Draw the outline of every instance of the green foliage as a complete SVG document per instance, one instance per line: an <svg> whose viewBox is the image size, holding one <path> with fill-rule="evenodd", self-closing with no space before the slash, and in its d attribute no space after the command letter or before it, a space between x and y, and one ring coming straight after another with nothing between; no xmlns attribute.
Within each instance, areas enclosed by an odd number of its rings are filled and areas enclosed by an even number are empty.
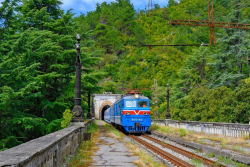
<svg viewBox="0 0 250 167"><path fill-rule="evenodd" d="M88 126L88 128L86 132L89 133L94 133L98 132L99 128L100 127L96 124L95 120L92 124L93 125Z"/></svg>
<svg viewBox="0 0 250 167"><path fill-rule="evenodd" d="M69 126L72 119L74 115L74 113L73 113L68 109L67 108L63 114L63 120L61 122L61 127L64 128L68 127Z"/></svg>
<svg viewBox="0 0 250 167"><path fill-rule="evenodd" d="M50 122L46 127L46 129L45 129L47 134L57 131L65 127L61 126L62 124L66 124L64 118L64 117L61 119L57 119Z"/></svg>
<svg viewBox="0 0 250 167"><path fill-rule="evenodd" d="M229 88L225 87L219 87L215 89L210 89L206 87L202 87L194 89L185 97L178 100L176 103L180 105L172 109L172 118L175 119L181 118L181 120L203 121L214 122L229 122L248 123L248 119L250 114L249 103L250 88L249 85L250 81L248 77L248 79L242 80L242 82L236 90L234 91Z"/></svg>
<svg viewBox="0 0 250 167"><path fill-rule="evenodd" d="M151 123L150 129L153 130L158 130L159 129L159 125L158 125L154 123L152 125Z"/></svg>
<svg viewBox="0 0 250 167"><path fill-rule="evenodd" d="M120 136L118 137L122 138L124 137L124 134L119 131L112 126L108 124L105 124L104 126L107 131L116 135L116 136Z"/></svg>
<svg viewBox="0 0 250 167"><path fill-rule="evenodd" d="M204 163L201 161L195 158L190 160L191 162L190 163L195 166L198 167L204 166Z"/></svg>
<svg viewBox="0 0 250 167"><path fill-rule="evenodd" d="M121 0L110 4L104 3L97 5L96 11L90 12L85 16L79 16L79 26L82 31L87 30L93 31L92 39L95 39L96 48L100 49L100 54L103 58L100 64L101 70L106 73L105 80L99 83L102 88L101 92L106 91L118 93L117 88L151 88L148 90L143 90L142 93L151 99L151 110L153 116L160 115L160 118L165 118L166 112L166 84L170 82L170 110L173 119L180 120L234 122L246 123L249 112L249 104L247 100L242 100L240 94L249 93L240 91L241 81L248 77L249 69L246 60L249 52L249 48L247 44L249 39L249 32L244 30L220 29L216 30L217 47L201 47L197 48L189 47L153 47L150 52L147 48L137 47L142 44L180 44L209 43L209 29L206 27L191 27L185 26L172 28L169 24L165 24L168 20L177 19L184 19L207 20L207 13L202 12L207 6L207 2L199 0L190 1L186 0L178 1L170 0L168 4L167 8L160 8L156 5L153 16L144 15L142 10L138 15L134 15L134 10L127 0ZM220 17L215 21L238 22L247 20L249 16L246 11L250 11L248 6L247 9L239 8L247 1L243 0L235 6L231 5L233 1L221 1L215 2L214 6L221 6L221 12L227 10L228 17ZM153 78L157 79L158 89L155 93L153 89ZM152 104L157 100L157 106ZM157 94L157 99L152 95ZM242 98L248 99L247 95Z"/></svg>
<svg viewBox="0 0 250 167"><path fill-rule="evenodd" d="M205 157L206 156L209 158L215 157L215 155L212 151L212 153L205 153Z"/></svg>
<svg viewBox="0 0 250 167"><path fill-rule="evenodd" d="M67 11L60 10L61 1L54 1L46 0L42 1L24 0L20 3L16 0L4 0L0 8L0 136L0 142L7 143L13 141L13 145L3 144L5 149L40 136L60 129L64 109L73 108L75 80L75 59L76 53L74 45L75 41L75 31L81 34L82 39L81 44L82 80L82 107L85 113L90 109L89 100L90 94L104 91L116 93L122 93L117 88L148 88L141 93L150 98L151 104L157 100L157 104L151 105L152 113L164 118L166 114L166 84L170 83L170 111L173 119L180 120L227 122L247 123L250 114L249 101L250 89L249 72L250 68L246 61L249 56L249 31L229 29L216 29L216 47L199 48L189 47L152 47L151 51L146 47L139 46L145 44L180 44L209 43L209 29L205 27L194 27L184 26L180 28L176 25L174 28L166 23L173 19L184 19L207 20L207 13L199 13L208 6L206 1L198 0L184 0L178 1L170 0L167 7L161 8L155 4L154 15L146 14L142 10L138 15L129 0L121 0L110 3L97 4L96 10L75 18L71 10ZM250 7L242 7L248 0L243 0L232 6L233 0L215 2L214 6L220 6L220 11L215 10L215 16L227 11L225 17L216 17L216 21L231 22L248 22ZM71 116L68 110L63 123L64 128L68 125ZM157 91L153 90L154 79L157 79L158 87ZM152 95L157 94L157 99Z"/></svg>
<svg viewBox="0 0 250 167"><path fill-rule="evenodd" d="M5 139L2 139L0 142L0 151L3 151L9 148L13 147L22 143L21 141L17 141L19 140L15 137L17 136L10 136Z"/></svg>
<svg viewBox="0 0 250 167"><path fill-rule="evenodd" d="M185 137L186 135L186 130L184 129L179 129L179 136L181 137Z"/></svg>
<svg viewBox="0 0 250 167"><path fill-rule="evenodd" d="M61 129L61 124L63 112L66 108L73 108L74 97L75 65L76 50L73 44L72 37L76 38L74 30L78 29L77 22L70 10L66 12L59 9L62 1L53 1L47 0L43 1L25 0L21 2L16 0L5 0L0 7L0 82L0 140L3 144L5 149ZM105 75L102 71L94 73L94 68L102 58L95 55L101 55L98 49L94 50L94 45L90 30L81 34L84 40L81 41L82 51L81 60L84 67L82 71L85 74L82 80L84 87L83 89L92 92L97 91L101 88L97 84L101 78ZM85 93L84 91L82 103L86 105L87 98L84 98ZM13 142L10 145L8 141Z"/></svg>

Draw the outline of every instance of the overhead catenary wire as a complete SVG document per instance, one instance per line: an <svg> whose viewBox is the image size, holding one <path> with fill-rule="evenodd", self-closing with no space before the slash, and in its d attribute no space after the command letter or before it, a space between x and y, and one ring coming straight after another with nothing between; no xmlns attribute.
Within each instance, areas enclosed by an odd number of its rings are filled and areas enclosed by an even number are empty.
<svg viewBox="0 0 250 167"><path fill-rule="evenodd" d="M244 6L241 6L235 9L236 10L238 10L243 7L249 4L245 3L244 2ZM185 45L185 43L186 43L188 39L187 39L181 44L179 45ZM221 12L219 16L217 15L216 17L222 16L220 15L224 14L224 12ZM230 6L234 5L235 4L231 4ZM200 32L198 31L196 32L194 33L196 33ZM192 26L192 27L196 27L194 26L196 25ZM225 3L224 1L223 6ZM171 54L173 52L172 50ZM236 1L236 3L237 3L237 2ZM221 8L222 8L222 7L221 6Z"/></svg>
<svg viewBox="0 0 250 167"><path fill-rule="evenodd" d="M239 7L235 10L237 10L245 6L246 5L248 4L244 4L244 6ZM182 45L185 44L185 43L188 39L186 41L182 43ZM231 7L233 5L232 3ZM196 26L191 26L194 27ZM217 17L218 17L218 16L217 15Z"/></svg>
<svg viewBox="0 0 250 167"><path fill-rule="evenodd" d="M219 10L221 9L230 7L236 4L238 2L233 1L232 0L229 4L228 1L226 1L222 4L221 4L219 8L216 9ZM174 32L173 33L173 29L170 36L159 41L155 43L153 44L155 44L167 39L167 41L175 34L181 30L185 28L183 27L180 28ZM192 20L196 17L198 16L205 10L214 3L216 2L216 0L209 5L209 6L204 9L198 14L191 19ZM218 14L216 14L215 18L217 18L222 15L225 14L225 10L224 12L220 12L218 16ZM204 16L202 19L199 20L201 21L206 19L207 21L208 16ZM238 8L241 8L247 5L248 5L245 1L244 6ZM223 5L227 4L225 3L228 3L227 6L223 6ZM236 10L238 10L237 8ZM226 13L228 13L227 11ZM193 27L195 27L194 25ZM198 31L200 31L199 29Z"/></svg>
<svg viewBox="0 0 250 167"><path fill-rule="evenodd" d="M195 16L189 20L192 20L197 17L203 12L208 9L208 7L212 5L212 4L216 2L216 1L217 0L213 1L210 5L206 7L200 12ZM159 41L154 43L155 44L156 44L162 41L167 39L167 41L173 36L169 36L169 37L163 39ZM180 31L180 30L184 28L185 27L182 27L180 28L173 33L170 33L173 35Z"/></svg>

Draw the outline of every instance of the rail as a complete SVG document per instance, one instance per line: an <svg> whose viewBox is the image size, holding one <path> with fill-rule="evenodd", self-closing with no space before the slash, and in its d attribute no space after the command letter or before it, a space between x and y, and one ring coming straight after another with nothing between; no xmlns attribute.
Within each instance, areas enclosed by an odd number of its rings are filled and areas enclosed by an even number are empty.
<svg viewBox="0 0 250 167"><path fill-rule="evenodd" d="M159 140L146 135L143 135L143 137L156 143L164 147L165 148L171 149L172 150L187 157L191 159L196 159L202 162L206 165L212 167L227 167L224 165L218 164L218 163L206 158L193 153L177 147L172 145L168 143L169 144L164 144L163 142Z"/></svg>
<svg viewBox="0 0 250 167"><path fill-rule="evenodd" d="M174 156L161 149L160 149L149 143L143 140L136 136L130 135L129 135L130 137L139 143L143 145L147 148L151 150L157 154L161 156L165 159L169 161L175 165L179 167L194 167L194 166Z"/></svg>

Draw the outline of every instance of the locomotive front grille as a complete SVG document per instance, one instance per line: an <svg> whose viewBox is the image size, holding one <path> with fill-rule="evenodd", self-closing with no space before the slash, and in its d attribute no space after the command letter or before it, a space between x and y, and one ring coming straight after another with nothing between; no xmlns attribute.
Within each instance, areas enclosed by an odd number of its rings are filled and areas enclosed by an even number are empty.
<svg viewBox="0 0 250 167"><path fill-rule="evenodd" d="M129 126L128 129L128 131L134 132L141 131L145 131L146 127L145 126L137 127Z"/></svg>

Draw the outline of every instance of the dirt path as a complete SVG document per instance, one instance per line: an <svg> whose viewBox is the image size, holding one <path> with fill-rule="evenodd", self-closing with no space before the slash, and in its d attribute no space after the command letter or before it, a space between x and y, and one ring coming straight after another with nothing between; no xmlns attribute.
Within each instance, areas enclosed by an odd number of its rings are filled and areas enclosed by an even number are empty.
<svg viewBox="0 0 250 167"><path fill-rule="evenodd" d="M126 148L125 144L116 139L111 137L107 135L106 130L104 127L104 123L101 121L97 121L97 123L100 127L101 135L100 133L99 140L100 142L96 145L98 145L98 151L94 154L97 155L92 157L94 162L92 166L111 167L137 167L133 162L139 159L139 157L138 156L134 156L133 153L129 152L129 149Z"/></svg>

